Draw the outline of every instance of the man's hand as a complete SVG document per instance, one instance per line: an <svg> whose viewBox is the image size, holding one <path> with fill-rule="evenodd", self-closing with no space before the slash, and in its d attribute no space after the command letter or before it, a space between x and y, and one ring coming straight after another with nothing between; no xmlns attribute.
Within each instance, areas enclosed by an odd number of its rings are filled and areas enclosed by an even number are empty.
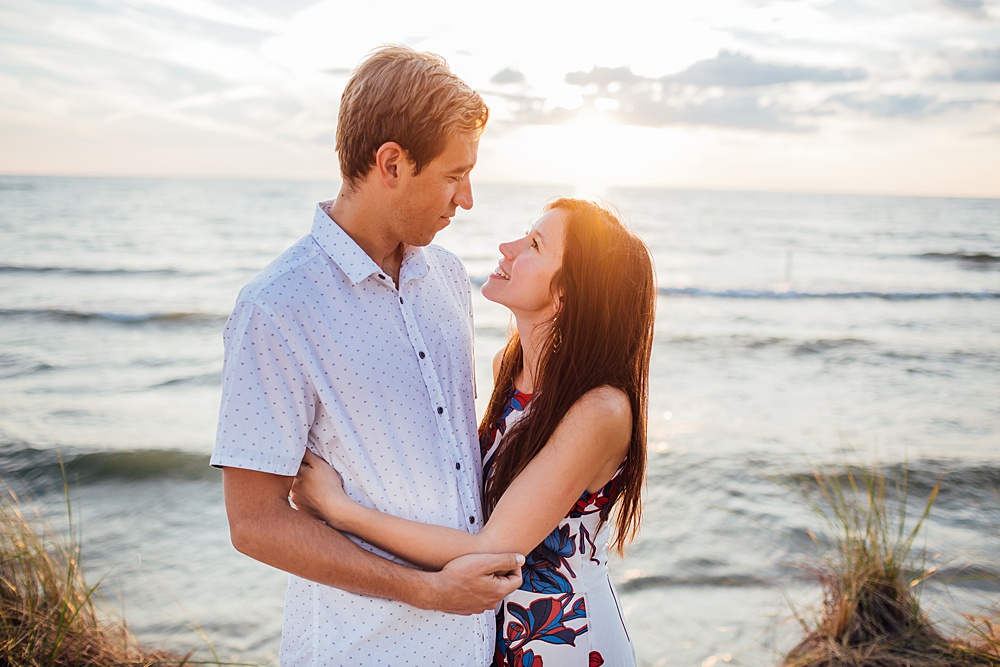
<svg viewBox="0 0 1000 667"><path fill-rule="evenodd" d="M518 554L469 554L454 559L439 572L426 572L428 585L414 602L415 606L460 615L471 615L494 609L498 602L521 585L521 566L524 562L524 557Z"/></svg>

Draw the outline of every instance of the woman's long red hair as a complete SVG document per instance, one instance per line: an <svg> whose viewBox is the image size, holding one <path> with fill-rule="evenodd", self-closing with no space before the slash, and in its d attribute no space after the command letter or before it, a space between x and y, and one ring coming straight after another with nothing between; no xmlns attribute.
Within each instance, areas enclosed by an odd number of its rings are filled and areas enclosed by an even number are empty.
<svg viewBox="0 0 1000 667"><path fill-rule="evenodd" d="M609 209L588 201L562 198L546 206L545 211L556 209L566 212L568 221L562 265L553 280L553 294L562 295L552 339L562 338L557 350L549 344L538 361L530 409L505 435L485 488L486 513L491 512L508 486L545 445L571 406L588 391L606 385L620 389L628 396L631 406L632 426L630 444L615 491L616 530L611 544L621 553L640 526L646 459L646 433L650 360L656 299L655 278L651 256L645 244ZM520 341L515 331L507 342L491 399L480 427L480 438L488 437L490 427L500 419L508 392L523 365Z"/></svg>

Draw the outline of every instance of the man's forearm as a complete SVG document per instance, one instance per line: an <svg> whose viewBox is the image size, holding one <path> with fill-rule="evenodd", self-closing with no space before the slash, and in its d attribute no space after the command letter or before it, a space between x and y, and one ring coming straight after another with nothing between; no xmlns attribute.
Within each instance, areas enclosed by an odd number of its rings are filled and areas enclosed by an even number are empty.
<svg viewBox="0 0 1000 667"><path fill-rule="evenodd" d="M362 549L336 531L305 512L298 512L288 504L288 495L292 478L237 468L224 468L225 501L234 547L248 556L294 575L354 593L393 599L418 608L467 615L493 608L502 598L520 585L520 566L525 560L517 554L471 554L455 559L439 572L427 572L394 563Z"/></svg>
<svg viewBox="0 0 1000 667"><path fill-rule="evenodd" d="M428 608L428 588L432 588L435 582L431 574L395 563L364 550L339 533L308 514L297 511L287 503L287 489L281 487L291 479L228 467L224 474L226 505L230 521L231 538L236 549L250 557L294 575L354 593L394 599L421 608Z"/></svg>

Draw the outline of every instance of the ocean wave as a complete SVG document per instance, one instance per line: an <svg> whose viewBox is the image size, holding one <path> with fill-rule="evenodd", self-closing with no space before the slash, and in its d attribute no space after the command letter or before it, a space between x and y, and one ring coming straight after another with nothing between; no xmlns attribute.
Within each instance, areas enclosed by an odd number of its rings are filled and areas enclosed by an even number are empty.
<svg viewBox="0 0 1000 667"><path fill-rule="evenodd" d="M81 450L40 448L18 441L8 441L0 445L0 479L9 486L25 487L35 494L63 487L64 470L66 480L72 485L108 482L123 482L165 479L208 480L215 479L218 474L209 464L209 455L163 449L115 451L85 451Z"/></svg>
<svg viewBox="0 0 1000 667"><path fill-rule="evenodd" d="M0 352L0 379L6 379L29 375L54 370L56 367L45 362L28 357L22 354L11 353L7 352Z"/></svg>
<svg viewBox="0 0 1000 667"><path fill-rule="evenodd" d="M36 317L55 320L70 321L101 321L122 324L167 323L182 323L199 324L224 322L227 317L220 315L215 315L199 312L183 312L122 313L91 311L81 311L66 309L0 309L0 317Z"/></svg>
<svg viewBox="0 0 1000 667"><path fill-rule="evenodd" d="M841 291L807 291L772 289L715 289L692 287L660 287L658 291L661 296L678 296L735 299L785 300L826 299L836 300L853 299L877 299L893 301L909 301L959 299L984 300L1000 298L1000 292L992 291L979 291L901 292L869 290ZM486 282L487 277L473 276L469 279L475 286L480 287Z"/></svg>
<svg viewBox="0 0 1000 667"><path fill-rule="evenodd" d="M900 292L860 291L832 292L810 292L790 290L764 290L742 289L715 290L691 287L683 288L661 287L658 293L663 296L679 296L742 299L777 300L820 299L877 299L895 301L962 299L983 300L1000 298L1000 292L983 291Z"/></svg>
<svg viewBox="0 0 1000 667"><path fill-rule="evenodd" d="M888 481L892 492L897 491L893 480L905 480L905 487L898 490L916 498L927 498L935 487L939 487L938 503L943 504L961 503L972 499L989 499L1000 490L1000 463L989 462L925 459L877 466ZM871 474L871 468L844 465L840 467L826 468L819 473L823 478L844 488L849 488L852 479L860 480ZM782 478L793 485L815 484L813 471L788 474Z"/></svg>
<svg viewBox="0 0 1000 667"><path fill-rule="evenodd" d="M994 265L1000 266L1000 256L984 252L970 252L957 251L953 252L928 252L918 255L918 258L942 261L956 261L969 267L978 269L989 268Z"/></svg>
<svg viewBox="0 0 1000 667"><path fill-rule="evenodd" d="M690 334L672 334L662 331L656 334L655 343L658 348L668 349L681 346L706 347L720 349L744 347L749 350L786 352L795 357L818 356L836 354L838 358L864 361L868 363L907 364L918 362L934 362L946 367L956 364L1000 364L1000 352L987 348L973 350L965 349L951 349L940 346L926 347L915 350L898 350L872 339L858 337L808 338L743 334L694 335Z"/></svg>
<svg viewBox="0 0 1000 667"><path fill-rule="evenodd" d="M202 273L183 272L176 269L133 269L115 268L105 269L78 267L48 266L4 265L0 265L0 274L7 273L82 275L114 276L127 275L150 275L157 276L180 275L190 276L203 275Z"/></svg>
<svg viewBox="0 0 1000 667"><path fill-rule="evenodd" d="M993 594L1000 593L1000 570L987 565L977 564L973 565L965 564L946 564L935 571L932 581L943 583L952 586Z"/></svg>
<svg viewBox="0 0 1000 667"><path fill-rule="evenodd" d="M24 191L35 190L36 186L32 183L15 181L11 182L0 180L0 190L15 191Z"/></svg>
<svg viewBox="0 0 1000 667"><path fill-rule="evenodd" d="M866 347L872 344L868 341L851 337L846 338L830 339L819 339L807 341L796 345L793 351L794 356L822 354L832 350L848 347L850 348L861 347Z"/></svg>
<svg viewBox="0 0 1000 667"><path fill-rule="evenodd" d="M751 575L707 576L685 576L652 575L629 578L615 585L620 592L634 592L658 588L682 586L689 587L771 587L775 586L775 581Z"/></svg>
<svg viewBox="0 0 1000 667"><path fill-rule="evenodd" d="M150 388L155 389L184 386L184 387L219 386L221 382L221 374L216 372L186 377L175 378L154 384Z"/></svg>

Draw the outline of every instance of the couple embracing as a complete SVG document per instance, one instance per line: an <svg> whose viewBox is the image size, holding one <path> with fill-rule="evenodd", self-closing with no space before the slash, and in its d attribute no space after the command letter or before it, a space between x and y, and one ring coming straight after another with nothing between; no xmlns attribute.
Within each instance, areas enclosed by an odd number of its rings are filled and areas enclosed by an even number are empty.
<svg viewBox="0 0 1000 667"><path fill-rule="evenodd" d="M634 666L634 653L606 565L609 546L621 550L638 529L645 466L648 375L656 292L651 258L645 245L608 209L585 200L559 199L549 203L526 236L500 245L499 265L481 289L484 297L509 309L517 326L493 361L494 390L477 430L470 281L458 257L431 242L457 211L473 207L470 177L489 113L484 101L437 56L386 46L360 63L344 91L338 120L337 149L343 185L336 199L317 204L310 233L282 254L244 287L226 327L222 402L213 465L223 468L225 497L233 544L244 554L288 572L280 657L283 666L515 665L519 667Z"/></svg>

